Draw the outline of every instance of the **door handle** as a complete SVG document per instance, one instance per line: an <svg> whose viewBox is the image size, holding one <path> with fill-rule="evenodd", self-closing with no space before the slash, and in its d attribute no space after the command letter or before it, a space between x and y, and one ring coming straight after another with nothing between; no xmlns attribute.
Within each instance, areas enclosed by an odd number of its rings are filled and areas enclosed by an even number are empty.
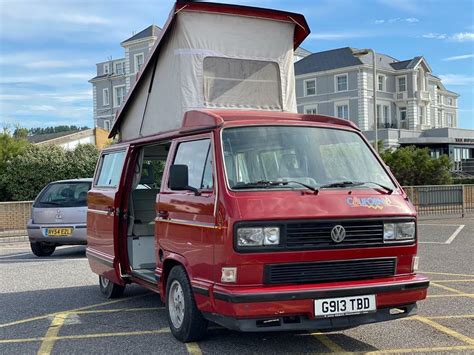
<svg viewBox="0 0 474 355"><path fill-rule="evenodd" d="M169 217L169 212L167 211L162 210L158 211L158 218L164 219L168 219Z"/></svg>

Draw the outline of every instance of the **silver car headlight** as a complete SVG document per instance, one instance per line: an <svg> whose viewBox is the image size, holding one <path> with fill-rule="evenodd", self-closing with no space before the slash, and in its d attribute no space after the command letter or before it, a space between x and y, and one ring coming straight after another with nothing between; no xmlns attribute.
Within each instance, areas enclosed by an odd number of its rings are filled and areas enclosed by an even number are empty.
<svg viewBox="0 0 474 355"><path fill-rule="evenodd" d="M280 231L279 227L245 227L237 229L237 247L249 247L270 246L274 246L279 245L280 239Z"/></svg>
<svg viewBox="0 0 474 355"><path fill-rule="evenodd" d="M383 236L384 242L399 242L414 241L415 239L416 230L415 226L415 222L404 222L400 223L384 223L384 231Z"/></svg>

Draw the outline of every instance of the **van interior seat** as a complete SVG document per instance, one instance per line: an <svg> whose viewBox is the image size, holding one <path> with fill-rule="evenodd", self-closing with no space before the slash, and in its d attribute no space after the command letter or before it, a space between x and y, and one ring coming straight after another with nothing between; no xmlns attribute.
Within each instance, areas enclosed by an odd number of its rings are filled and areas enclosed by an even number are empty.
<svg viewBox="0 0 474 355"><path fill-rule="evenodd" d="M132 231L132 236L154 236L154 223L156 215L155 207L156 197L159 192L159 189L137 189L132 191L133 226Z"/></svg>

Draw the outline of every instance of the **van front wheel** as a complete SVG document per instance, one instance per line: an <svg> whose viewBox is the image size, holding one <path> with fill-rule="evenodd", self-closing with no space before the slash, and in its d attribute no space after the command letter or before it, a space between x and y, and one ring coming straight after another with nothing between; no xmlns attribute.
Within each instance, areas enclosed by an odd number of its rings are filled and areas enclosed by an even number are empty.
<svg viewBox="0 0 474 355"><path fill-rule="evenodd" d="M106 278L100 275L99 278L99 283L100 291L108 298L118 298L122 296L125 289L125 286L123 286L115 284Z"/></svg>
<svg viewBox="0 0 474 355"><path fill-rule="evenodd" d="M167 293L166 301L167 315L169 326L174 337L183 342L197 341L205 337L208 324L196 306L189 280L183 267L179 266L175 266L171 271L168 278L166 287Z"/></svg>

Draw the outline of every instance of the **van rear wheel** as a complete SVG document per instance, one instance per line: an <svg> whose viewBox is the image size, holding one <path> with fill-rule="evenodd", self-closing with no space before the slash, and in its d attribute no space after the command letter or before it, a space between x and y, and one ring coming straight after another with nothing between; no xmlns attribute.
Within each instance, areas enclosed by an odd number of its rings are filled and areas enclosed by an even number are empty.
<svg viewBox="0 0 474 355"><path fill-rule="evenodd" d="M122 296L124 292L125 288L125 286L118 285L112 282L108 279L100 275L99 278L99 283L100 291L108 298L118 298Z"/></svg>
<svg viewBox="0 0 474 355"><path fill-rule="evenodd" d="M56 246L51 244L47 244L40 242L31 242L30 244L33 254L39 257L44 257L52 255L56 248Z"/></svg>
<svg viewBox="0 0 474 355"><path fill-rule="evenodd" d="M175 338L183 342L198 341L206 336L208 323L196 306L190 283L183 267L179 266L174 266L168 277L166 290L167 290L166 302L167 316L170 329Z"/></svg>

